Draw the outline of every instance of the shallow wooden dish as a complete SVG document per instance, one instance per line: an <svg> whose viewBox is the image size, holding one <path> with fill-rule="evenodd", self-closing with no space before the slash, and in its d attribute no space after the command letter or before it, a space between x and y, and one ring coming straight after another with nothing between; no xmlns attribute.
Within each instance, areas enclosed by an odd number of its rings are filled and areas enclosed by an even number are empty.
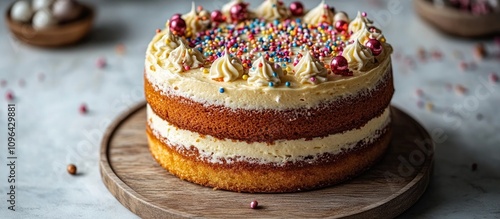
<svg viewBox="0 0 500 219"><path fill-rule="evenodd" d="M480 37L500 33L500 12L484 15L474 15L451 8L443 7L436 7L430 0L414 0L414 6L417 13L425 20L442 31L449 34L462 37Z"/></svg>
<svg viewBox="0 0 500 219"><path fill-rule="evenodd" d="M91 30L95 15L95 11L94 8L88 5L82 4L83 8L82 17L76 20L42 30L35 30L31 24L17 22L11 19L10 14L11 5L5 13L5 19L8 27L14 36L16 36L21 41L31 45L43 47L59 47L66 46L77 43L85 37L89 32Z"/></svg>
<svg viewBox="0 0 500 219"><path fill-rule="evenodd" d="M395 107L391 107L394 134L386 154L381 161L359 176L341 184L327 188L304 192L276 194L261 194L241 193L218 190L183 181L169 173L154 160L149 151L146 135L146 103L142 102L124 113L108 128L103 138L100 155L100 171L104 184L117 200L134 213L143 218L308 218L394 218L413 205L426 190L432 171L434 146L428 133L418 123L405 113ZM258 200L260 208L254 210L249 207L252 200Z"/></svg>

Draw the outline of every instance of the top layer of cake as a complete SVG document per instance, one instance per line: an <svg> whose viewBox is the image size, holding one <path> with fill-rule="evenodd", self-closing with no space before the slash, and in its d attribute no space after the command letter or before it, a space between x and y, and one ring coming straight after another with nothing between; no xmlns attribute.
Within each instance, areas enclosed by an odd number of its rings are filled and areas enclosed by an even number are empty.
<svg viewBox="0 0 500 219"><path fill-rule="evenodd" d="M167 29L159 31L148 47L146 62L146 76L150 82L166 94L181 96L209 105L222 105L229 108L258 109L289 109L314 107L326 101L334 101L339 98L371 91L380 83L390 68L390 56L392 49L379 29L373 27L373 22L366 17L366 13L358 13L355 19L350 20L345 12L337 12L323 2L303 15L300 15L300 4L289 8L280 1L274 0L265 0L254 13L247 9L247 4L239 0L229 2L221 11L208 12L199 6L197 10L194 5L190 12L182 16L176 15L166 24Z"/></svg>

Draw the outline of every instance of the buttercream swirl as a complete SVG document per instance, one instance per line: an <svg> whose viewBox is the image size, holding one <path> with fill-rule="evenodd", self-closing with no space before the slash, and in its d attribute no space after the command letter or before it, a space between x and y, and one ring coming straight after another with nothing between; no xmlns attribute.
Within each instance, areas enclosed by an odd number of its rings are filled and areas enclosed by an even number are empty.
<svg viewBox="0 0 500 219"><path fill-rule="evenodd" d="M226 82L233 81L239 78L243 75L244 71L241 60L238 58L230 55L227 48L224 56L218 58L212 65L210 69L210 73L209 77L214 80L218 81L222 81Z"/></svg>
<svg viewBox="0 0 500 219"><path fill-rule="evenodd" d="M367 28L373 24L373 21L370 20L366 17L362 16L361 12L358 11L356 18L349 23L348 29L349 33L355 33L359 31Z"/></svg>
<svg viewBox="0 0 500 219"><path fill-rule="evenodd" d="M178 40L179 45L176 49L172 50L168 58L167 57L168 62L166 67L173 72L180 73L192 69L199 68L203 66L204 58L202 54L196 49L190 48L183 38Z"/></svg>
<svg viewBox="0 0 500 219"><path fill-rule="evenodd" d="M327 81L327 77L328 71L320 61L311 56L309 51L307 51L294 68L295 76L300 83L305 84L307 83L312 84L318 84Z"/></svg>
<svg viewBox="0 0 500 219"><path fill-rule="evenodd" d="M172 34L169 27L169 23L167 20L166 30L157 36L157 37L161 37L160 39L156 41L153 45L154 52L153 54L161 60L166 60L169 56L170 52L179 46L179 42L178 44L179 39L176 35Z"/></svg>
<svg viewBox="0 0 500 219"><path fill-rule="evenodd" d="M194 2L192 2L192 7L191 11L186 14L182 15L182 19L184 19L186 23L187 29L187 36L197 33L197 32L206 30L209 26L199 15L196 10L196 7Z"/></svg>
<svg viewBox="0 0 500 219"><path fill-rule="evenodd" d="M362 45L359 41L355 41L354 43L350 44L344 48L342 55L347 59L349 67L352 71L352 69L360 71L365 71L370 69L375 66L374 65L374 57L370 49Z"/></svg>
<svg viewBox="0 0 500 219"><path fill-rule="evenodd" d="M333 24L334 20L334 15L333 13L328 6L329 5L326 5L324 0L318 5L318 6L308 12L303 18L305 23L317 25L318 24L324 23Z"/></svg>
<svg viewBox="0 0 500 219"><path fill-rule="evenodd" d="M380 41L384 38L384 36L379 29L378 29L374 27L366 27L354 33L350 36L350 40L352 40L356 41L356 40L360 41L363 45L370 39L376 39ZM370 29L373 29L373 31L370 31Z"/></svg>
<svg viewBox="0 0 500 219"><path fill-rule="evenodd" d="M283 74L281 66L275 66L262 56L252 63L252 67L249 72L249 76L247 82L252 85L257 86L273 86L277 85L282 82L280 78Z"/></svg>
<svg viewBox="0 0 500 219"><path fill-rule="evenodd" d="M259 7L256 13L261 18L271 21L278 19L284 19L290 16L288 15L290 14L288 9L283 2L276 0L265 0Z"/></svg>

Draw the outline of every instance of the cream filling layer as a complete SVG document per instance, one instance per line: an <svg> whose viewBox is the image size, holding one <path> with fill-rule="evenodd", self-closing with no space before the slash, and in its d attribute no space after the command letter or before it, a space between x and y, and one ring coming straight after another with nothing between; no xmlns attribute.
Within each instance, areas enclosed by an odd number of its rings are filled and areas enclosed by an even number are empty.
<svg viewBox="0 0 500 219"><path fill-rule="evenodd" d="M302 161L306 157L311 157L313 158L306 160L312 162L324 153L336 154L348 149L354 148L358 142L362 141L368 143L372 142L379 137L381 132L376 132L382 130L390 123L390 107L386 108L382 115L367 122L363 127L320 138L291 140L277 140L271 145L258 142L250 143L226 139L221 140L208 135L202 136L197 133L177 128L154 113L154 112L148 104L147 109L148 124L155 136L163 141L167 144L178 149L189 149L193 147L197 149L202 159L212 163L231 163L237 161L244 161L265 164L271 163L275 165L283 165L288 162Z"/></svg>
<svg viewBox="0 0 500 219"><path fill-rule="evenodd" d="M285 109L312 108L317 106L322 103L326 103L351 96L355 96L365 94L371 91L386 78L385 75L389 74L391 66L391 59L387 58L378 66L370 71L361 73L352 77L343 77L336 75L328 75L328 81L320 84L301 84L297 82L294 76L289 74L281 77L281 82L291 81L291 87L282 86L278 87L258 87L248 84L246 80L240 80L229 82L216 82L209 78L208 75L203 73L202 69L194 69L178 74L169 71L160 67L157 60L154 55L148 52L145 65L146 78L158 90L163 94L169 94L184 97L195 101L202 104L213 105L219 105L234 109ZM223 93L219 92L221 88L225 89Z"/></svg>

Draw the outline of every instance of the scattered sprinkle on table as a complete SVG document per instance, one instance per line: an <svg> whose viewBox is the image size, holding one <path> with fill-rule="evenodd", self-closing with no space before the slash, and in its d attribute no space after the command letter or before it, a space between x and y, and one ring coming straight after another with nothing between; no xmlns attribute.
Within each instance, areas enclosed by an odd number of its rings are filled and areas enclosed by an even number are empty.
<svg viewBox="0 0 500 219"><path fill-rule="evenodd" d="M82 114L86 114L88 111L87 107L85 103L82 103L79 108L79 112Z"/></svg>
<svg viewBox="0 0 500 219"><path fill-rule="evenodd" d="M107 65L106 59L103 57L99 57L101 58L98 58L96 62L96 66L100 69L102 69L106 67Z"/></svg>
<svg viewBox="0 0 500 219"><path fill-rule="evenodd" d="M486 57L487 56L487 52L485 47L484 44L480 43L481 44L477 44L474 48L474 56L479 59L481 60L482 59Z"/></svg>
<svg viewBox="0 0 500 219"><path fill-rule="evenodd" d="M14 99L14 95L12 91L7 91L5 96L8 101L12 101Z"/></svg>
<svg viewBox="0 0 500 219"><path fill-rule="evenodd" d="M468 65L465 61L461 61L459 64L460 69L463 71L464 71L468 69Z"/></svg>
<svg viewBox="0 0 500 219"><path fill-rule="evenodd" d="M490 81L494 83L497 83L499 79L496 73L492 72L491 74L490 72L489 79Z"/></svg>
<svg viewBox="0 0 500 219"><path fill-rule="evenodd" d="M67 167L67 169L68 173L72 175L76 175L77 171L77 167L73 164L69 164Z"/></svg>
<svg viewBox="0 0 500 219"><path fill-rule="evenodd" d="M122 43L118 43L120 44L117 44L115 48L115 52L119 55L121 55L125 54L126 48L125 50L125 45Z"/></svg>
<svg viewBox="0 0 500 219"><path fill-rule="evenodd" d="M422 97L424 94L423 90L421 89L417 89L416 88L415 93L417 96L418 97Z"/></svg>
<svg viewBox="0 0 500 219"><path fill-rule="evenodd" d="M418 107L421 108L425 107L424 106L424 102L420 100L419 100L416 102Z"/></svg>
<svg viewBox="0 0 500 219"><path fill-rule="evenodd" d="M434 107L434 106L431 102L427 102L425 106L426 110L429 111L433 111Z"/></svg>
<svg viewBox="0 0 500 219"><path fill-rule="evenodd" d="M455 90L457 94L463 95L467 93L467 88L462 85L459 84L455 86Z"/></svg>
<svg viewBox="0 0 500 219"><path fill-rule="evenodd" d="M420 57L420 60L424 61L422 60L426 60L426 56L427 56L426 50L422 47L419 47L417 51L418 55L419 59Z"/></svg>
<svg viewBox="0 0 500 219"><path fill-rule="evenodd" d="M250 203L250 208L253 209L257 209L258 207L258 202L255 200Z"/></svg>
<svg viewBox="0 0 500 219"><path fill-rule="evenodd" d="M441 60L441 59L443 56L442 52L438 50L434 50L433 52L432 50L432 57L437 60Z"/></svg>

